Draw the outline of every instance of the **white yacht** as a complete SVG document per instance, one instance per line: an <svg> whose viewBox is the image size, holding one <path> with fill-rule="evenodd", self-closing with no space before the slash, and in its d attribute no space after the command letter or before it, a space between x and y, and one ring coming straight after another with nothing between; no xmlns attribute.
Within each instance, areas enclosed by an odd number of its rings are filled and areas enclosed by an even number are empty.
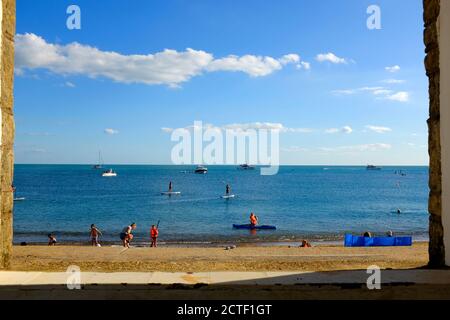
<svg viewBox="0 0 450 320"><path fill-rule="evenodd" d="M106 171L105 170L102 174L102 177L116 177L117 175L117 173L112 170L114 169L110 169Z"/></svg>

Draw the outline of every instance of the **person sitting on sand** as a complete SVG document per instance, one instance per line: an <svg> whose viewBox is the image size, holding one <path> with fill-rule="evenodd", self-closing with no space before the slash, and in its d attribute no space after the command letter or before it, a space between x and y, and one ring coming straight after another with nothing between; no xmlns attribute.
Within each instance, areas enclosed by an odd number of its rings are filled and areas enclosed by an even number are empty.
<svg viewBox="0 0 450 320"><path fill-rule="evenodd" d="M168 192L172 192L173 188L172 180L171 182L170 180L169 185Z"/></svg>
<svg viewBox="0 0 450 320"><path fill-rule="evenodd" d="M99 236L102 235L101 231L94 225L96 224L92 224L91 227L90 233L91 241L92 245L95 246L99 247L101 246L98 240Z"/></svg>
<svg viewBox="0 0 450 320"><path fill-rule="evenodd" d="M52 234L48 234L49 242L48 241L48 246L55 246L57 242L56 237Z"/></svg>
<svg viewBox="0 0 450 320"><path fill-rule="evenodd" d="M251 226L255 227L257 225L258 221L258 217L252 212L250 215L250 222Z"/></svg>
<svg viewBox="0 0 450 320"><path fill-rule="evenodd" d="M123 245L125 248L129 248L130 247L130 243L133 238L132 231L136 229L137 226L136 223L132 223L132 224L128 226L123 229L120 235L120 239L123 241Z"/></svg>
<svg viewBox="0 0 450 320"><path fill-rule="evenodd" d="M151 242L151 247L157 247L157 238L159 234L159 230L158 229L155 225L152 225L150 232Z"/></svg>
<svg viewBox="0 0 450 320"><path fill-rule="evenodd" d="M302 242L300 246L302 248L310 248L313 246L306 240L302 240Z"/></svg>
<svg viewBox="0 0 450 320"><path fill-rule="evenodd" d="M228 183L226 186L226 195L228 196L230 193L231 189Z"/></svg>

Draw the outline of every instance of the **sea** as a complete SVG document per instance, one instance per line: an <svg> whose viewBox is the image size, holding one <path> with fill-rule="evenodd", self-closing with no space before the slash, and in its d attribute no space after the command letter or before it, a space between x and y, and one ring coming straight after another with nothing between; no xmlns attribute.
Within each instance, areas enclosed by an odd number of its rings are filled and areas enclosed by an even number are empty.
<svg viewBox="0 0 450 320"><path fill-rule="evenodd" d="M367 170L365 166L281 166L278 175L262 176L258 167L253 170L241 170L235 166L208 166L208 174L194 174L194 166L154 165L105 165L102 169L113 168L117 173L117 177L101 177L102 170L94 169L89 165L15 165L14 182L17 191L15 197L26 199L14 202L14 243L46 243L48 233L54 233L59 243L74 244L88 244L90 225L95 224L102 232L101 242L111 244L120 244L119 234L123 228L134 222L136 226L134 243L144 245L149 242L149 230L152 224L159 226L161 245L211 245L231 243L293 243L306 239L314 242L333 241L340 242L346 233L361 234L368 231L375 235L385 235L389 230L398 235L412 235L415 240L426 240L428 229L428 166L384 167L380 170ZM232 224L248 224L251 211L258 216L260 224L276 226L276 230L249 231L233 229ZM226 200L221 198L225 191L226 184L230 185L235 198ZM167 190L170 180L173 184L173 190L182 194L174 196L161 195Z"/></svg>

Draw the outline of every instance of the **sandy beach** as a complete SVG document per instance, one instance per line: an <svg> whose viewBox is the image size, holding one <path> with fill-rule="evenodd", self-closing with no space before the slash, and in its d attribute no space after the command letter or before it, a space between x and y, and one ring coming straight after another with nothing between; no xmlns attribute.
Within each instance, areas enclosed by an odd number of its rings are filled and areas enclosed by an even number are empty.
<svg viewBox="0 0 450 320"><path fill-rule="evenodd" d="M383 269L408 269L424 267L428 261L427 243L417 243L410 247L360 248L347 248L340 246L324 245L311 248L305 248L282 246L261 247L247 246L229 250L222 248L206 248L196 247L192 248L172 247L146 248L136 247L125 250L121 247L104 247L100 248L84 246L15 246L13 250L12 270L21 271L65 271L69 265L77 265L84 271L111 272L139 271L194 272L219 271L324 271L365 269L371 265L377 265Z"/></svg>

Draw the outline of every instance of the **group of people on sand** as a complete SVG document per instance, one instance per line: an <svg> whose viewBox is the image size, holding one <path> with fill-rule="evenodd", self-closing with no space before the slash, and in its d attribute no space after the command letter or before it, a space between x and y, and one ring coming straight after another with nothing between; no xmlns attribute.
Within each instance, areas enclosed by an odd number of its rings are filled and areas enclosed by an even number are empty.
<svg viewBox="0 0 450 320"><path fill-rule="evenodd" d="M134 222L124 228L120 234L120 238L122 241L123 245L126 249L130 247L130 242L134 239L133 232L137 227L137 224ZM156 225L152 225L150 231L150 235L151 243L150 247L157 247L157 239L159 235L159 231L157 226Z"/></svg>
<svg viewBox="0 0 450 320"><path fill-rule="evenodd" d="M137 224L134 222L124 228L120 234L120 238L124 247L129 249L130 243L133 239L133 231L137 228ZM90 230L90 238L92 246L101 247L99 240L99 238L103 233L97 228L95 224L92 224ZM150 231L151 247L157 247L157 239L159 235L159 231L157 226L152 225ZM57 242L56 236L52 233L47 235L49 240L48 245L51 246L55 246Z"/></svg>

